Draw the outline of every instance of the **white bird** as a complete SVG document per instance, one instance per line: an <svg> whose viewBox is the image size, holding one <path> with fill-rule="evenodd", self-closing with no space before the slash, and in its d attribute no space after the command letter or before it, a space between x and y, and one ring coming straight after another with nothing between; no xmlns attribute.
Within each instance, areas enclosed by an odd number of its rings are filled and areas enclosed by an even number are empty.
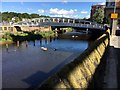
<svg viewBox="0 0 120 90"><path fill-rule="evenodd" d="M44 51L47 51L48 49L49 48L42 47L40 48Z"/></svg>

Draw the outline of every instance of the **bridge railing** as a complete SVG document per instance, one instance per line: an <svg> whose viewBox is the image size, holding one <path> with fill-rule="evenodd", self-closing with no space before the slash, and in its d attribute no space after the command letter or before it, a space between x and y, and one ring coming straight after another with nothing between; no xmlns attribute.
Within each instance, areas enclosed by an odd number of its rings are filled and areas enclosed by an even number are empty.
<svg viewBox="0 0 120 90"><path fill-rule="evenodd" d="M40 21L39 26L48 26L46 25L51 26L66 26L79 27L92 28L104 28L103 25L99 24L92 25L90 24L85 24L75 23L71 23L63 22L65 23L61 22L41 22Z"/></svg>
<svg viewBox="0 0 120 90"><path fill-rule="evenodd" d="M28 26L64 26L73 27L77 27L90 28L99 28L97 29L101 28L99 29L104 29L104 26L100 24L87 24L75 23L61 22L27 22L29 23L24 23L16 24L14 25Z"/></svg>

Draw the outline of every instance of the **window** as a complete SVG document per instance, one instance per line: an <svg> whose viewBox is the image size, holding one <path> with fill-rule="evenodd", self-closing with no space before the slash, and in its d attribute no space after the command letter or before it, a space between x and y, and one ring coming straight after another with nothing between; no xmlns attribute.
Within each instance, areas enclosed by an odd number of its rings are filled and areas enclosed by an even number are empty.
<svg viewBox="0 0 120 90"><path fill-rule="evenodd" d="M7 30L7 27L4 27L4 30Z"/></svg>
<svg viewBox="0 0 120 90"><path fill-rule="evenodd" d="M2 30L2 27L0 27L0 30Z"/></svg>
<svg viewBox="0 0 120 90"><path fill-rule="evenodd" d="M11 30L11 27L8 27L8 30Z"/></svg>
<svg viewBox="0 0 120 90"><path fill-rule="evenodd" d="M11 27L11 31L13 31L13 27Z"/></svg>
<svg viewBox="0 0 120 90"><path fill-rule="evenodd" d="M46 26L44 28L46 29L50 27Z"/></svg>

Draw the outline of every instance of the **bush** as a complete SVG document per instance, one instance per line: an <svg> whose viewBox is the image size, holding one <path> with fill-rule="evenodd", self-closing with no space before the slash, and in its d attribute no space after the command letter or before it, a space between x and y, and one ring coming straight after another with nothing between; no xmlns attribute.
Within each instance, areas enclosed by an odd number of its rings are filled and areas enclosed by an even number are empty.
<svg viewBox="0 0 120 90"><path fill-rule="evenodd" d="M41 31L35 31L34 34L41 35L43 37L47 37L54 36L54 32L52 31L45 31L39 32Z"/></svg>

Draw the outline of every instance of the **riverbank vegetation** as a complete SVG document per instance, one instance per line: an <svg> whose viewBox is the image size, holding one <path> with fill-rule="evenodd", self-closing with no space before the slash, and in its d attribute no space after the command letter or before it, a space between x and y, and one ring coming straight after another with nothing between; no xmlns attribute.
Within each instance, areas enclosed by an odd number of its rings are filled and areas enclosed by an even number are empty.
<svg viewBox="0 0 120 90"><path fill-rule="evenodd" d="M1 37L3 38L0 38L0 43L9 42L24 41L28 40L27 41L35 40L39 40L43 38L55 37L56 33L56 32L52 30L50 31L41 31L35 30L30 32L26 31L12 33L10 32L3 33L5 34ZM70 32L74 30L71 28L64 28L60 30L62 32L60 34L67 32ZM59 35L59 32L58 33Z"/></svg>
<svg viewBox="0 0 120 90"><path fill-rule="evenodd" d="M54 32L52 31L45 31L47 32L43 31L45 32L35 31L31 31L33 32L21 32L11 33L9 32L8 34L8 32L3 35L1 39L0 37L0 42L4 42L2 43L10 41L8 42L12 41L11 42L21 41L25 41L28 40L26 41L35 40L39 40L43 38L54 37Z"/></svg>
<svg viewBox="0 0 120 90"><path fill-rule="evenodd" d="M64 33L65 32L72 32L73 30L73 28L62 28L62 32Z"/></svg>
<svg viewBox="0 0 120 90"><path fill-rule="evenodd" d="M40 35L44 38L50 37L54 37L54 31L46 31L48 32L44 31L40 32L41 31L35 31L34 34L36 35Z"/></svg>

